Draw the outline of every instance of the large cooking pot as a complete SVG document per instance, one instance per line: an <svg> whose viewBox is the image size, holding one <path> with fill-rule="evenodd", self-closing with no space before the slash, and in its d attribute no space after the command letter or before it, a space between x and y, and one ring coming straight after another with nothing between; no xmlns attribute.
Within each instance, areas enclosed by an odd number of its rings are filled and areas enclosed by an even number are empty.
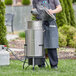
<svg viewBox="0 0 76 76"><path fill-rule="evenodd" d="M29 56L29 57L33 56L34 58L34 56L38 57L43 56L43 32L42 25L42 21L28 21L27 30L25 31L26 35L25 42L26 43L25 46L25 56Z"/></svg>

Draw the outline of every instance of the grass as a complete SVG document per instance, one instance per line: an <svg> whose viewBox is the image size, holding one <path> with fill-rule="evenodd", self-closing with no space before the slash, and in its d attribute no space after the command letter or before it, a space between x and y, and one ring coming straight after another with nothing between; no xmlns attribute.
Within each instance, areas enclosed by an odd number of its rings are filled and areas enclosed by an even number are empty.
<svg viewBox="0 0 76 76"><path fill-rule="evenodd" d="M22 67L23 63L19 61L15 60L11 60L10 65L8 66L0 66L0 76L76 76L76 60L59 60L58 69L57 70L53 70L49 67L42 68L38 68L36 65L35 70L35 71L32 70L32 66L28 67L28 68L23 70ZM48 63L49 63L49 62L47 59Z"/></svg>

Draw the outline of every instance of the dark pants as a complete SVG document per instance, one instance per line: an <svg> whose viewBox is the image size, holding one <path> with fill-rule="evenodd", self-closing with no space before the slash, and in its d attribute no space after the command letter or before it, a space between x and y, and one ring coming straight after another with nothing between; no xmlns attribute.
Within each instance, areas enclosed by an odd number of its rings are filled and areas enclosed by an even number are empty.
<svg viewBox="0 0 76 76"><path fill-rule="evenodd" d="M47 49L48 51L49 63L50 61L51 68L57 67L58 62L57 49L55 48L50 48L52 49ZM38 66L40 67L43 67L45 64L45 59L42 59L42 64Z"/></svg>
<svg viewBox="0 0 76 76"><path fill-rule="evenodd" d="M57 49L55 48L51 48L53 49L48 49L48 55L51 67L54 68L52 67L57 67L58 62Z"/></svg>

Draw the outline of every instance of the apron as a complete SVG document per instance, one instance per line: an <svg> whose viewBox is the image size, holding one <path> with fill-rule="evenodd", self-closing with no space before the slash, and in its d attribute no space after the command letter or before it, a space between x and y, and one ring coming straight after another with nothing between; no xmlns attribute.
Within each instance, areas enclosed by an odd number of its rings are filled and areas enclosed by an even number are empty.
<svg viewBox="0 0 76 76"><path fill-rule="evenodd" d="M57 27L56 20L52 19L48 19L50 20L43 21L43 25L44 35L43 39L44 38L43 40L44 42L44 46L45 50L47 48L58 48L59 47L58 44L58 31ZM43 6L47 7L49 9L50 8L49 3L50 2L46 2L49 0L43 0L45 1L41 2Z"/></svg>
<svg viewBox="0 0 76 76"><path fill-rule="evenodd" d="M44 34L44 38L43 36L44 40L43 39L44 43L44 47L45 49L48 48L58 48L59 47L58 44L58 31L57 27L56 22L55 20L51 21L50 20L48 21L43 21L43 26Z"/></svg>

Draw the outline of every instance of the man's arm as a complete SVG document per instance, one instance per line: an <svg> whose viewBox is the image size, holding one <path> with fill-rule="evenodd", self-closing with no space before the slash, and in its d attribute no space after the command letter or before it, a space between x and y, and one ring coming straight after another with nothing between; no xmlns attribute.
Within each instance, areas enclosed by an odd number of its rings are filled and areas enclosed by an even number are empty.
<svg viewBox="0 0 76 76"><path fill-rule="evenodd" d="M51 9L48 10L49 13L52 14L58 13L62 11L62 9L61 5L56 6L56 9L53 10Z"/></svg>

